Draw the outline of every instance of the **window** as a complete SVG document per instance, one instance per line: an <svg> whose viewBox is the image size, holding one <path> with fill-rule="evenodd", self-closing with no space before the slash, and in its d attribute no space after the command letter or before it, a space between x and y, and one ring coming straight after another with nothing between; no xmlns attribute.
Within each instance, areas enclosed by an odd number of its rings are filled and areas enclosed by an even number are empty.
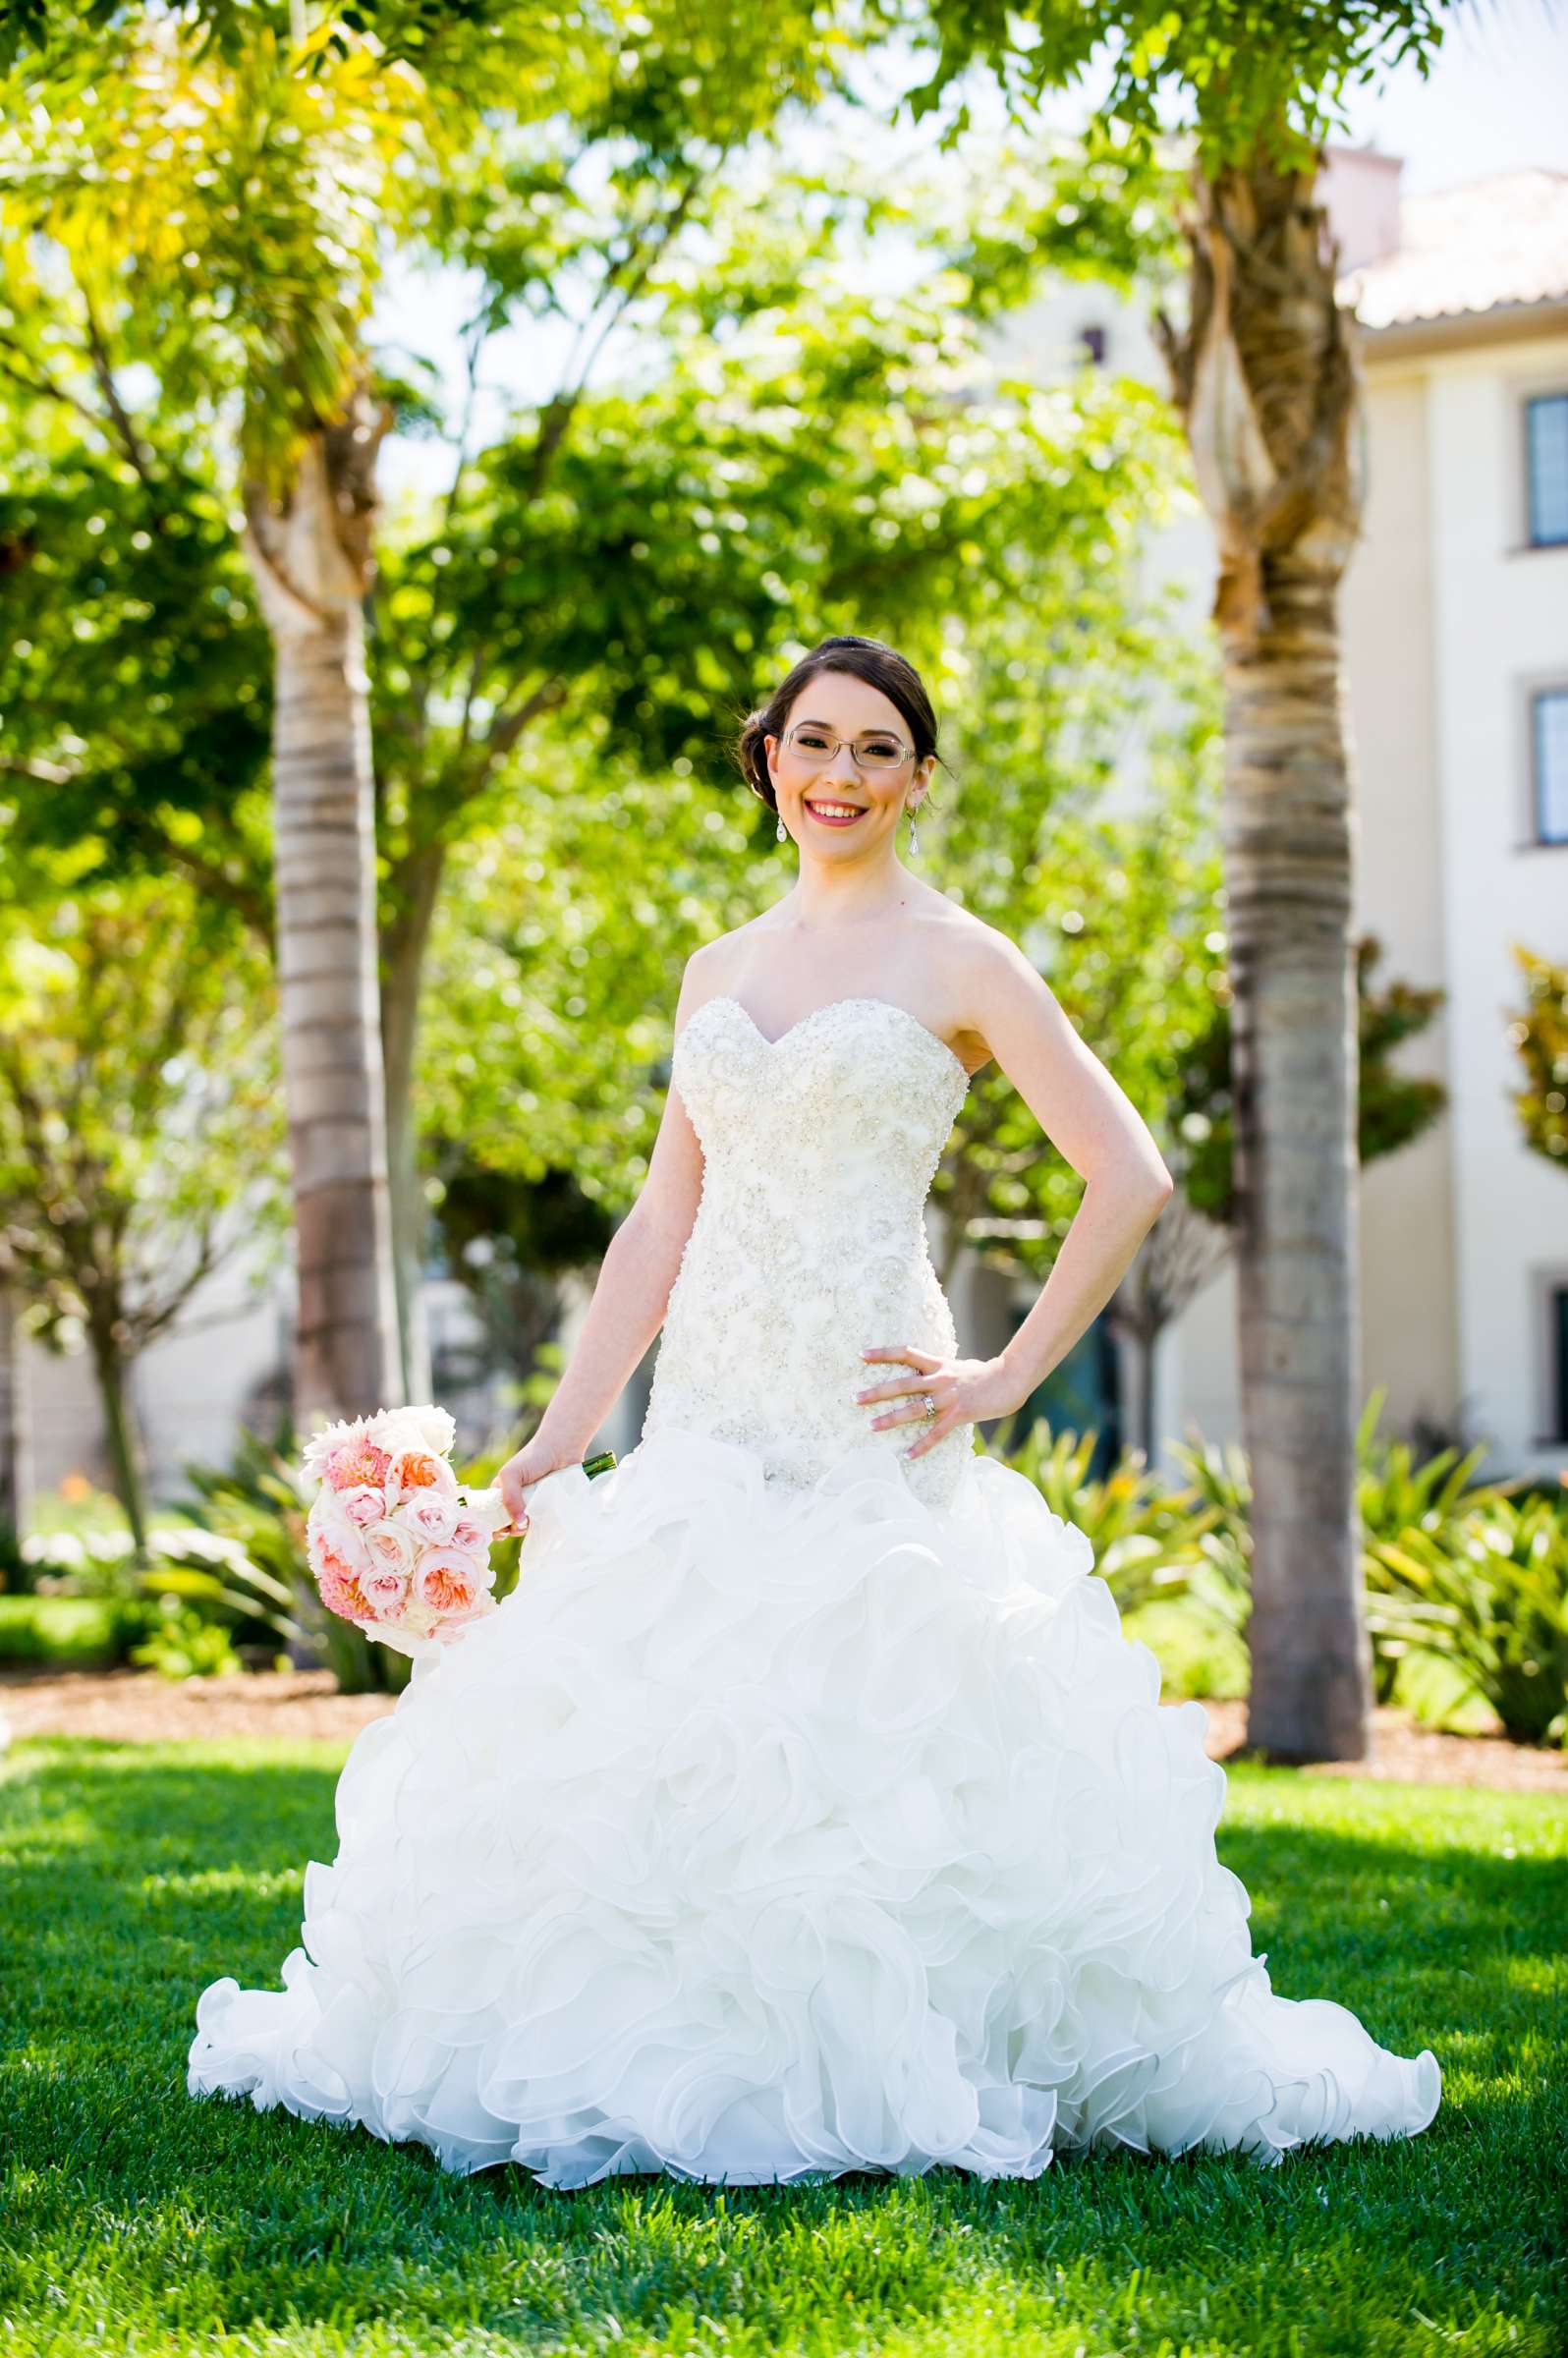
<svg viewBox="0 0 1568 2358"><path fill-rule="evenodd" d="M1547 1376L1548 1387L1548 1437L1552 1440L1568 1440L1568 1286L1558 1285L1551 1288L1548 1298Z"/></svg>
<svg viewBox="0 0 1568 2358"><path fill-rule="evenodd" d="M1092 323L1082 327L1079 332L1078 342L1083 355L1091 365L1097 366L1104 365L1107 350L1107 332L1103 324Z"/></svg>
<svg viewBox="0 0 1568 2358"><path fill-rule="evenodd" d="M1556 687L1533 695L1531 722L1534 824L1536 841L1542 844L1568 844L1568 687Z"/></svg>
<svg viewBox="0 0 1568 2358"><path fill-rule="evenodd" d="M1531 546L1568 545L1568 392L1529 399L1525 405L1528 498L1528 535Z"/></svg>

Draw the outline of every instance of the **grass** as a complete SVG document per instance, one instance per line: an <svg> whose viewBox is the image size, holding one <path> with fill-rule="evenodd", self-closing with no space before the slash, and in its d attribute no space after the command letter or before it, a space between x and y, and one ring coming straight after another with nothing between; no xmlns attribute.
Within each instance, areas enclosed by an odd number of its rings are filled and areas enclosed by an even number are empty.
<svg viewBox="0 0 1568 2358"><path fill-rule="evenodd" d="M1431 2044L1446 2074L1443 2109L1421 2138L1299 2150L1271 2172L1239 2156L1063 2158L1037 2180L986 2184L957 2171L726 2192L644 2176L560 2195L514 2168L449 2178L425 2150L185 2093L196 1993L221 1971L269 1988L299 1932L304 1862L335 1855L332 1796L342 1746L136 1747L42 1738L20 1741L0 1766L0 2339L10 2358L72 2353L886 2353L888 2358L1338 2358L1339 2353L1501 2353L1555 2358L1568 2344L1563 2257L1568 1814L1554 1798L1233 1769L1219 1851L1254 1893L1253 1935L1282 1994L1335 1996L1401 2053Z"/></svg>

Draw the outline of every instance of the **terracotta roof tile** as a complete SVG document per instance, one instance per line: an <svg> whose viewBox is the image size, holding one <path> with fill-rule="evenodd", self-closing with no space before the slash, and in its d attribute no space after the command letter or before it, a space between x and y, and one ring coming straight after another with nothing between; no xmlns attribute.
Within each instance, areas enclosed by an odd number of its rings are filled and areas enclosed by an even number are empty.
<svg viewBox="0 0 1568 2358"><path fill-rule="evenodd" d="M1339 281L1339 301L1354 304L1363 325L1372 329L1568 298L1568 174L1536 169L1487 177L1439 194L1403 199L1400 249L1346 275Z"/></svg>

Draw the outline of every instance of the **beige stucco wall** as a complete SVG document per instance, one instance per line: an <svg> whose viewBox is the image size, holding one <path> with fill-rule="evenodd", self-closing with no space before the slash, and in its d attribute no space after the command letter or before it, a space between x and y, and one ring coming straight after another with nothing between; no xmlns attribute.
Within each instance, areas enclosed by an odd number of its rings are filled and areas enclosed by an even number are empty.
<svg viewBox="0 0 1568 2358"><path fill-rule="evenodd" d="M1366 411L1369 482L1362 537L1345 577L1341 615L1359 820L1356 853L1355 926L1383 944L1373 984L1397 979L1422 987L1448 987L1442 894L1443 836L1438 798L1436 702L1433 676L1431 494L1425 377L1418 371L1386 372L1368 370ZM1364 1168L1361 1193L1362 1395L1385 1385L1389 1423L1405 1428L1416 1418L1449 1421L1459 1402L1453 1190L1446 1115L1419 1142ZM1398 1057L1403 1070L1446 1081L1450 1027L1445 1010Z"/></svg>

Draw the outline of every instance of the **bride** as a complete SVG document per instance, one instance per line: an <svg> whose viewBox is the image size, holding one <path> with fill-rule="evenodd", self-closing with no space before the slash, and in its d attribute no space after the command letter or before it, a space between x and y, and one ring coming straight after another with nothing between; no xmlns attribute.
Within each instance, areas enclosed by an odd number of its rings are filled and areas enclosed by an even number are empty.
<svg viewBox="0 0 1568 2358"><path fill-rule="evenodd" d="M336 1787L337 1858L306 1866L302 1937L273 1991L215 1980L198 1996L188 2087L427 2146L454 2172L517 2161L559 2189L638 2170L744 2184L949 2164L982 2177L1036 2176L1066 2149L1244 2149L1268 2163L1307 2140L1420 2132L1440 2103L1436 2058L1390 2053L1339 2003L1278 1996L1248 1934L1249 1894L1213 1847L1227 1779L1205 1753L1203 1706L1160 1707L1153 1654L1125 1636L1087 1541L1019 1474L973 1448L974 1426L1019 1407L1103 1307L1172 1188L1153 1139L1018 947L909 872L898 855L936 761L936 719L918 673L880 642L844 636L807 654L741 734L742 769L800 854L797 881L766 914L695 953L678 994L670 1087L645 1184L611 1244L574 1355L537 1432L498 1478L514 1528L528 1531L519 1584L493 1614L415 1669L393 1712L360 1733ZM1040 1298L1000 1355L965 1358L924 1243L924 1203L973 1072L994 1057L1087 1188ZM590 1483L580 1461L661 1327L643 1435L616 1470Z"/></svg>

